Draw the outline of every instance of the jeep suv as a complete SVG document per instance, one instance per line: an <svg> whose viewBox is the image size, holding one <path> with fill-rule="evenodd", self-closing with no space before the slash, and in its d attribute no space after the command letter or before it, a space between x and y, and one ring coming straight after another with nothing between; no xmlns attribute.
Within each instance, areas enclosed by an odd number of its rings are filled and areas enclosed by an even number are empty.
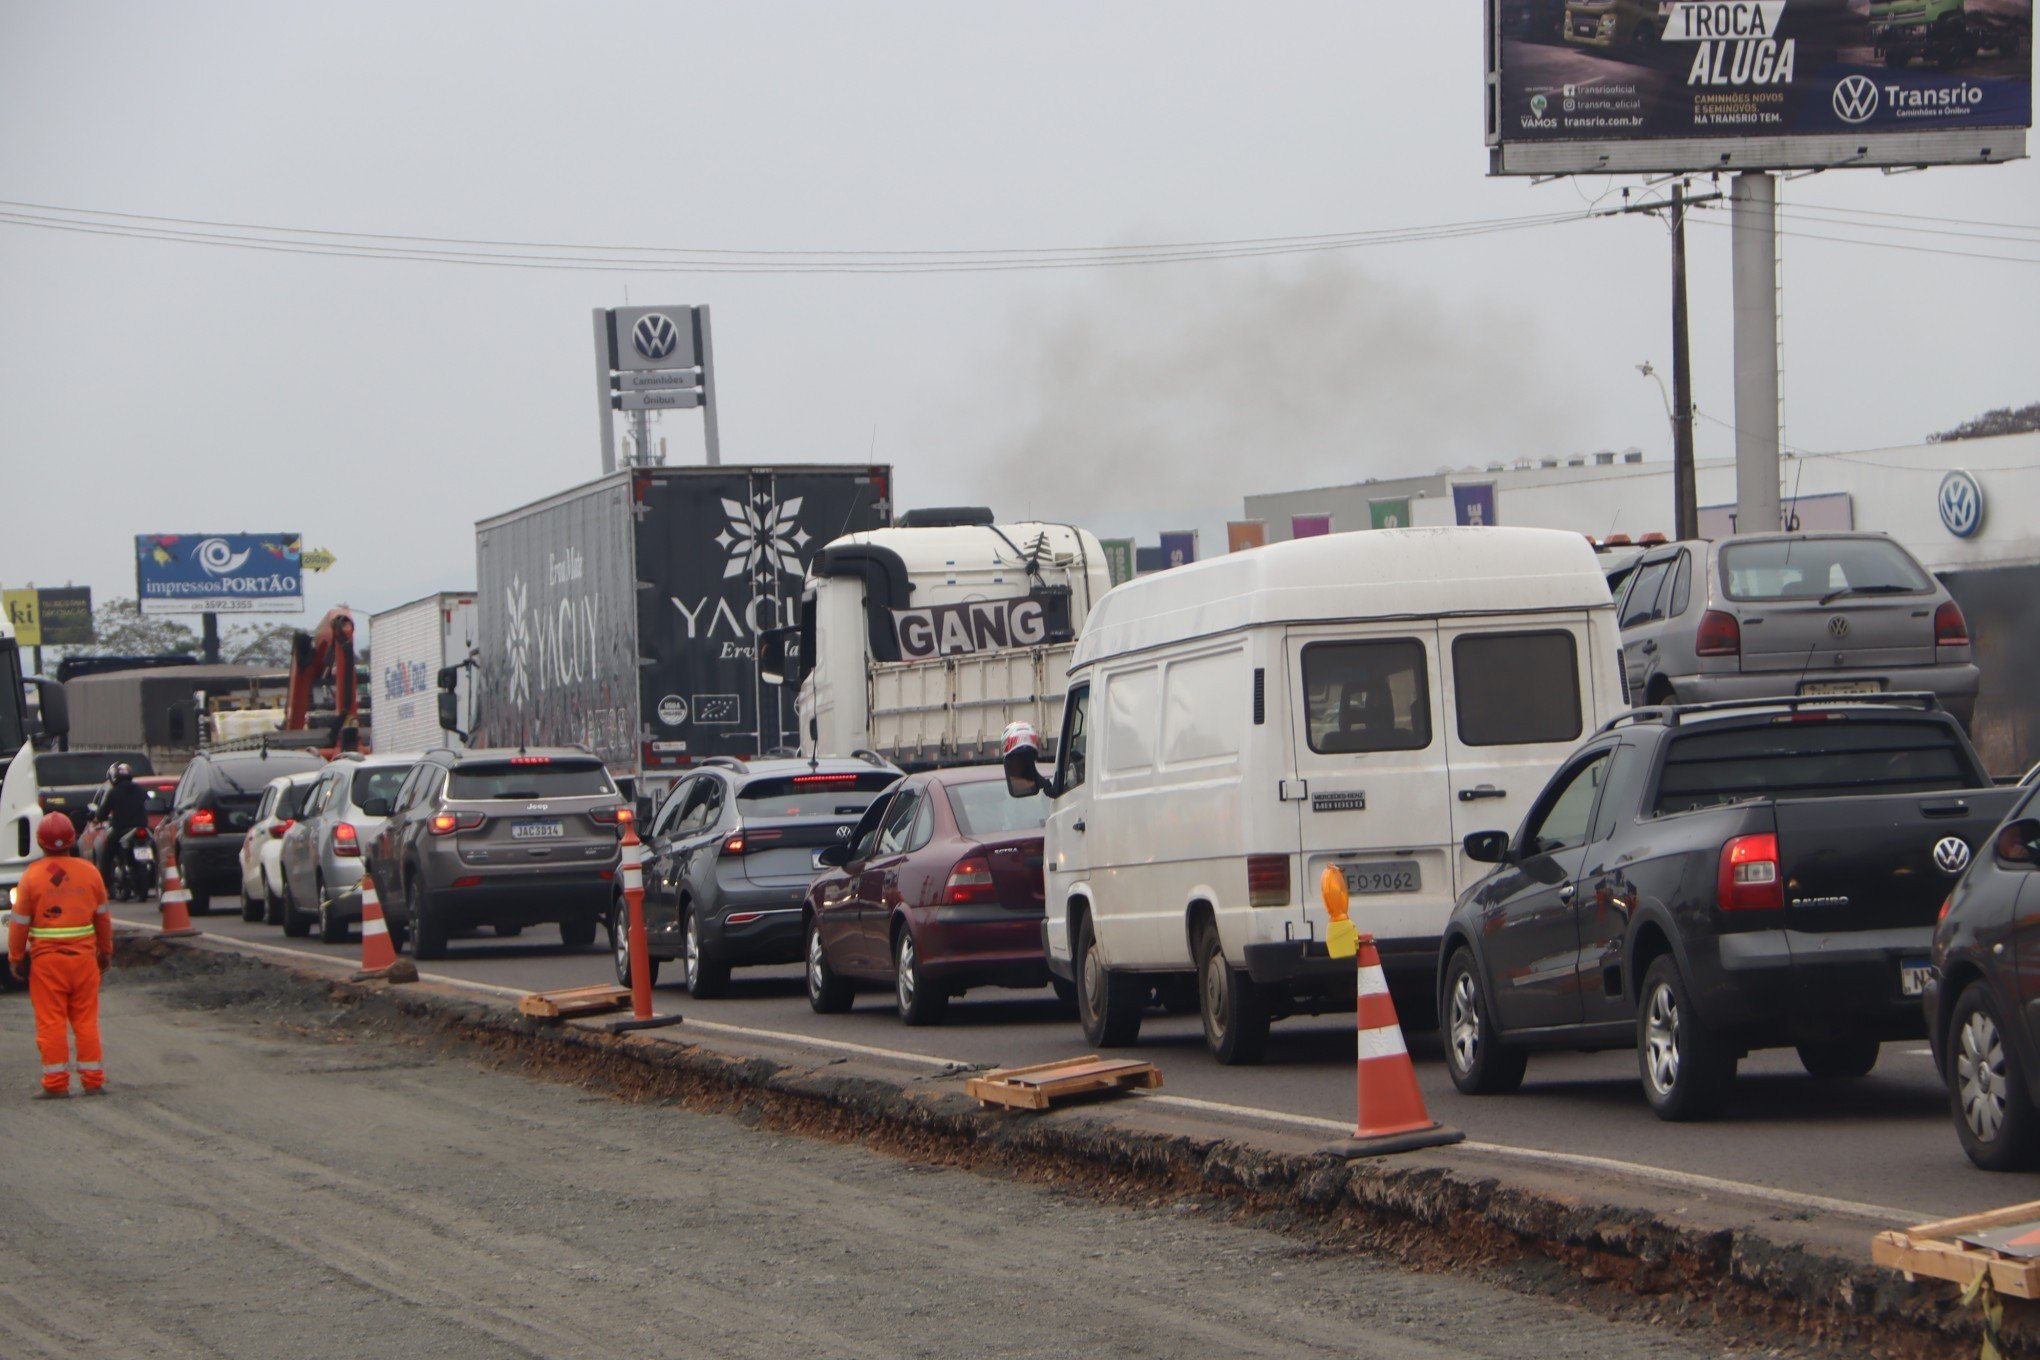
<svg viewBox="0 0 2040 1360"><path fill-rule="evenodd" d="M644 906L648 951L654 972L662 959L680 959L691 994L706 998L724 993L732 966L799 962L804 956L803 906L809 885L820 871L819 852L830 845L847 844L868 805L903 776L898 768L869 753L842 759L769 758L746 762L715 756L671 787L645 837ZM611 939L619 980L629 977L628 938L620 895L612 908Z"/></svg>
<svg viewBox="0 0 2040 1360"><path fill-rule="evenodd" d="M568 948L590 946L615 897L621 827L631 814L601 761L582 749L432 751L421 757L398 791L390 816L370 846L367 862L392 931L421 960L442 958L452 933L488 925L500 936L514 936L529 924L556 923Z"/></svg>
<svg viewBox="0 0 2040 1360"><path fill-rule="evenodd" d="M277 776L321 769L324 759L309 751L268 750L255 752L198 753L185 768L172 800L171 811L153 831L159 862L166 864L173 853L190 896L191 911L198 914L209 912L212 896L238 894L242 885L239 852L268 782Z"/></svg>

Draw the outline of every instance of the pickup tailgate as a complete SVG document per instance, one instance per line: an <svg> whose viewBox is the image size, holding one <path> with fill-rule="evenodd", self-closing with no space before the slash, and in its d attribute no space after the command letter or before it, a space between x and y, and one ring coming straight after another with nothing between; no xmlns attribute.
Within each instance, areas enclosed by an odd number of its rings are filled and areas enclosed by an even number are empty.
<svg viewBox="0 0 2040 1360"><path fill-rule="evenodd" d="M1788 930L1824 934L1931 926L1973 852L1983 846L2020 791L2012 788L1788 800L1775 803L1781 872L1784 877Z"/></svg>

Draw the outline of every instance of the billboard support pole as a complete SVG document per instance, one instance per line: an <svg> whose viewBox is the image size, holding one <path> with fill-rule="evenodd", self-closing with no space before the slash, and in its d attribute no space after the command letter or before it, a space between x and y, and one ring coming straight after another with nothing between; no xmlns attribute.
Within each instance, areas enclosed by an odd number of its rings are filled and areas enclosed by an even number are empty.
<svg viewBox="0 0 2040 1360"><path fill-rule="evenodd" d="M1685 229L1686 208L1683 183L1674 183L1671 196L1673 369L1673 400L1675 537L1681 540L1698 539L1697 504L1686 270Z"/></svg>
<svg viewBox="0 0 2040 1360"><path fill-rule="evenodd" d="M1776 286L1776 181L1769 172L1747 171L1736 174L1731 195L1734 397L1737 493L1736 533L1776 532L1780 526L1780 473L1778 317Z"/></svg>
<svg viewBox="0 0 2040 1360"><path fill-rule="evenodd" d="M704 304L693 308L697 358L701 372L701 408L703 413L706 466L720 466L719 414L719 395L715 386L709 307Z"/></svg>
<svg viewBox="0 0 2040 1360"><path fill-rule="evenodd" d="M611 357L609 353L609 314L606 309L596 308L593 313L600 438L602 471L606 475L616 471L616 454L614 440L610 374Z"/></svg>
<svg viewBox="0 0 2040 1360"><path fill-rule="evenodd" d="M203 661L210 666L220 664L221 652L218 616L213 612L205 612L202 616Z"/></svg>

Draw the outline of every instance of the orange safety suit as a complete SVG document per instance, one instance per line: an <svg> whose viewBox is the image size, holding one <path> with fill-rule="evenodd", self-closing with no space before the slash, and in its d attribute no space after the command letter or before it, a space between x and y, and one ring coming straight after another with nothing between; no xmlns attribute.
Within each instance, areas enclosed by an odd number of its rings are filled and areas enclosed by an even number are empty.
<svg viewBox="0 0 2040 1360"><path fill-rule="evenodd" d="M27 960L44 1089L53 1092L67 1091L71 1038L75 1032L77 1069L87 1092L103 1087L105 1080L98 1011L101 972L111 958L113 937L107 894L102 876L89 861L67 853L31 862L16 890L8 933L8 964L17 970Z"/></svg>

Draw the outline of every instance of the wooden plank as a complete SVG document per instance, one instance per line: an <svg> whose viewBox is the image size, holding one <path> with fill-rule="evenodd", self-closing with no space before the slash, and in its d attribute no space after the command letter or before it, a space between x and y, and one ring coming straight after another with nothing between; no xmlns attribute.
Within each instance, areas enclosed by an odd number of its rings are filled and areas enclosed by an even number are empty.
<svg viewBox="0 0 2040 1360"><path fill-rule="evenodd" d="M1900 1271L1910 1280L1920 1276L1947 1280L1966 1287L1987 1271L1997 1291L2011 1297L2040 1300L2040 1260L2013 1259L1943 1236L1950 1224L1965 1232L2033 1217L2036 1207L2031 1204L1927 1225L1904 1231L1885 1231L1872 1237L1872 1263ZM1930 1230L1936 1235L1924 1236L1923 1230Z"/></svg>
<svg viewBox="0 0 2040 1360"><path fill-rule="evenodd" d="M1915 1239L1942 1239L1956 1237L1963 1233L2026 1219L2040 1220L2040 1200L2018 1205L1941 1221L1916 1225L1905 1230L1905 1235Z"/></svg>
<svg viewBox="0 0 2040 1360"><path fill-rule="evenodd" d="M519 1000L518 1009L523 1015L543 1019L557 1019L589 1014L597 1014L621 1008L629 1002L630 992L609 984L527 994Z"/></svg>
<svg viewBox="0 0 2040 1360"><path fill-rule="evenodd" d="M1112 1091L1160 1088L1162 1076L1152 1064L1133 1060L1101 1060L1096 1054L1077 1058L996 1071L966 1080L966 1092L983 1105L1025 1109L1044 1109L1057 1100Z"/></svg>

